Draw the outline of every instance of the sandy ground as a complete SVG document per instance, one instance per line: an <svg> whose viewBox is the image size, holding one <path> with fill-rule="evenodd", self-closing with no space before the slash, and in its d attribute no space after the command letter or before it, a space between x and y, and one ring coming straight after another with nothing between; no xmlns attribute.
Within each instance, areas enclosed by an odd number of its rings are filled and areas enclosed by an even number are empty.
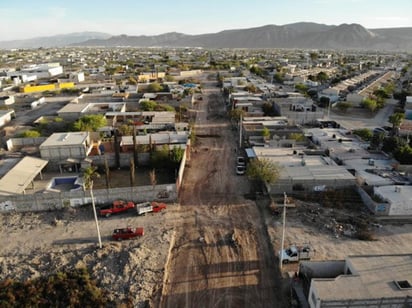
<svg viewBox="0 0 412 308"><path fill-rule="evenodd" d="M294 244L300 245L305 244L310 244L315 251L312 260L344 260L346 256L357 255L398 254L412 253L412 224L396 223L395 222L383 224L377 223L372 223L369 228L374 240L366 241L357 239L356 235L348 235L338 234L323 223L314 218L313 221L303 219L301 210L293 209L288 209L286 214L285 241L285 248ZM273 247L277 251L281 250L282 216L266 215L266 223ZM285 272L293 272L298 270L298 263L288 264L283 266L283 276L285 276ZM359 216L360 212L352 212L343 210L338 213L336 211L335 217L339 217L343 213L350 215L354 217ZM305 207L305 202L299 202L299 206ZM368 220L372 221L374 217L366 216Z"/></svg>
<svg viewBox="0 0 412 308"><path fill-rule="evenodd" d="M84 208L57 213L12 214L0 215L0 245L1 249L0 260L0 279L8 278L27 279L61 270L67 270L80 266L86 266L93 278L97 279L99 285L109 291L112 298L124 300L130 295L135 307L144 307L149 300L160 290L162 285L163 269L174 227L167 221L173 219L177 209L177 205L169 205L167 212L139 217L133 212L99 220L103 244L103 249L97 249L97 234L91 208ZM115 242L110 239L113 229L127 226L144 226L145 236L135 240L119 242Z"/></svg>
<svg viewBox="0 0 412 308"><path fill-rule="evenodd" d="M209 84L204 91L204 100L196 105L198 118L196 127L197 141L186 171L179 204L170 204L166 211L139 217L132 211L121 215L99 219L103 241L103 249L97 249L97 239L92 210L88 207L55 212L0 215L0 280L9 277L23 280L58 271L85 265L99 285L109 291L112 298L130 302L135 307L287 307L287 291L282 284L276 255L280 247L282 225L280 216L273 215L268 209L268 200L251 201L243 197L249 190L249 184L245 176L235 176L237 136L224 116L224 106L216 88ZM285 246L294 243L311 243L316 250L314 260L342 259L347 255L361 254L412 253L412 225L385 225L374 229L376 241L363 241L335 234L315 221L305 220L297 209L289 209L287 215ZM131 241L113 242L110 238L113 229L125 226L145 227L145 236ZM295 271L298 264L287 264L282 271Z"/></svg>

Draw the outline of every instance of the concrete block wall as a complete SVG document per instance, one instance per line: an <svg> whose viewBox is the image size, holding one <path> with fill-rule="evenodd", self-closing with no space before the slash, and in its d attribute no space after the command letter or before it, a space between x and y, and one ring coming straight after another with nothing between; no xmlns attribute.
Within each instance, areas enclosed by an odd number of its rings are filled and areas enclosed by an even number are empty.
<svg viewBox="0 0 412 308"><path fill-rule="evenodd" d="M76 192L53 193L34 194L28 195L4 196L0 196L0 213L15 212L24 212L47 211L58 210L70 207L76 207L91 203L90 191L75 191ZM164 185L148 186L129 187L93 190L96 205L108 204L117 199L123 199L136 202L151 201L176 202L178 196L176 184L162 184Z"/></svg>

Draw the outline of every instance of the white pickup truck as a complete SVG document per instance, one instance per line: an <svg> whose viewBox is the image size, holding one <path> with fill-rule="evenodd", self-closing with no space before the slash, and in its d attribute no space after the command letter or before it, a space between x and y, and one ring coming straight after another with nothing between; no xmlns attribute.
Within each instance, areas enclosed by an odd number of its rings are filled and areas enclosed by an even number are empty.
<svg viewBox="0 0 412 308"><path fill-rule="evenodd" d="M156 213L166 209L166 205L165 203L153 202L145 202L137 204L136 203L136 207L137 215L143 215L150 212L154 212Z"/></svg>
<svg viewBox="0 0 412 308"><path fill-rule="evenodd" d="M144 215L144 214L152 211L152 207L150 202L144 202L142 203L136 204L136 210L138 215Z"/></svg>
<svg viewBox="0 0 412 308"><path fill-rule="evenodd" d="M301 260L310 260L313 255L314 255L314 251L312 247L306 244L301 246L293 245L288 248L283 250L279 252L279 256L282 260L283 263L296 262L300 261Z"/></svg>

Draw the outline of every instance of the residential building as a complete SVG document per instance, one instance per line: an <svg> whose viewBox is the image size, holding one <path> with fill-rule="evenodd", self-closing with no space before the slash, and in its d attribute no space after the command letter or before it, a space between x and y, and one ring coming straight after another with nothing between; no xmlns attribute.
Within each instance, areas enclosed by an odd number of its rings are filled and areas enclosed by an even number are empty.
<svg viewBox="0 0 412 308"><path fill-rule="evenodd" d="M303 281L303 285L307 295L308 303L310 308L333 307L370 307L391 308L398 307L400 308L412 306L412 254L393 254L391 255L371 255L349 256L344 260L332 261L304 261L300 263L299 270L299 276Z"/></svg>
<svg viewBox="0 0 412 308"><path fill-rule="evenodd" d="M289 193L295 191L313 191L318 186L323 186L334 189L339 188L356 186L356 178L343 166L339 166L330 158L317 152L313 152L302 147L290 148L279 148L257 147L253 147L247 151L249 158L254 159L267 159L277 164L280 168L280 176L277 182L268 186L268 191L273 194L286 192Z"/></svg>
<svg viewBox="0 0 412 308"><path fill-rule="evenodd" d="M15 119L15 111L12 109L8 109L4 110L0 110L0 127L4 126L5 125L10 122L14 117Z"/></svg>
<svg viewBox="0 0 412 308"><path fill-rule="evenodd" d="M65 133L54 133L43 142L39 147L41 158L45 159L49 161L49 169L61 170L62 166L68 166L67 169L77 169L85 158L87 158L93 147L89 132L67 132Z"/></svg>

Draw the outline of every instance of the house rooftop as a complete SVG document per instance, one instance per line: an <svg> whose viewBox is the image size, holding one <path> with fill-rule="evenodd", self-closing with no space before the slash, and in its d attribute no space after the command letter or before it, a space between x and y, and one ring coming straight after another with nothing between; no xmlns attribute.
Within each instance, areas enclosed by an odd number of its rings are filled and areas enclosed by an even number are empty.
<svg viewBox="0 0 412 308"><path fill-rule="evenodd" d="M396 204L396 206L391 206L390 211L390 215L401 215L407 211L411 208L412 196L412 186L406 185L389 185L387 186L374 187L374 194L375 194L386 200L391 204Z"/></svg>
<svg viewBox="0 0 412 308"><path fill-rule="evenodd" d="M21 160L0 179L0 195L5 195L22 194L28 186L47 164L49 161L38 158L27 156Z"/></svg>
<svg viewBox="0 0 412 308"><path fill-rule="evenodd" d="M82 144L87 138L89 134L88 132L65 132L63 133L55 133L53 134L44 141L40 146L40 148L45 147L49 147L53 146L57 147L77 145Z"/></svg>
<svg viewBox="0 0 412 308"><path fill-rule="evenodd" d="M311 180L324 180L328 179L343 180L353 180L354 176L342 166L338 166L331 158L318 155L305 155L293 154L293 150L297 153L304 150L304 148L301 149L297 148L277 148L257 147L253 147L254 155L260 159L264 158L276 163L281 167L281 178L284 179Z"/></svg>
<svg viewBox="0 0 412 308"><path fill-rule="evenodd" d="M352 272L350 275L342 275L331 279L313 278L312 282L320 298L325 301L342 300L349 300L372 299L412 297L412 287L408 288L400 288L396 282L400 282L403 285L412 284L412 254L406 254L404 255L349 256L346 260Z"/></svg>
<svg viewBox="0 0 412 308"><path fill-rule="evenodd" d="M75 113L83 112L88 108L89 104L90 103L71 103L67 104L59 110L58 111L57 113L59 114L64 113L72 113L77 112Z"/></svg>

